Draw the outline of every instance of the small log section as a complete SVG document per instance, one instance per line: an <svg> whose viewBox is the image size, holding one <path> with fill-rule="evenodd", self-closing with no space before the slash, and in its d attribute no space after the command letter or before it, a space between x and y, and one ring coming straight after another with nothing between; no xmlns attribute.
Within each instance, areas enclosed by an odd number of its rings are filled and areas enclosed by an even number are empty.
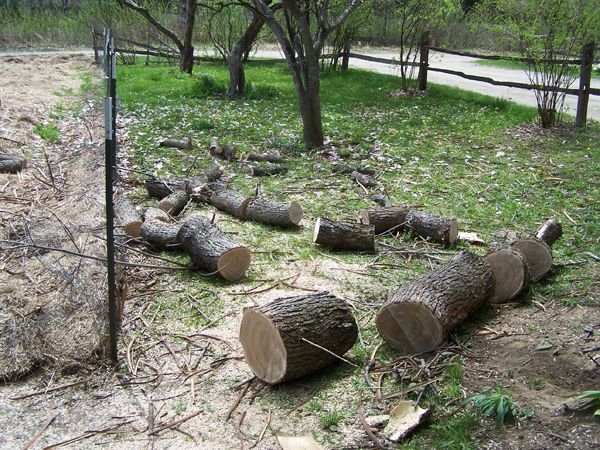
<svg viewBox="0 0 600 450"><path fill-rule="evenodd" d="M283 161L284 159L281 154L277 151L271 151L273 152L261 153L249 153L247 156L247 160L250 161L262 162L279 163Z"/></svg>
<svg viewBox="0 0 600 450"><path fill-rule="evenodd" d="M351 178L359 184L363 186L364 187L375 187L377 184L375 180L368 175L363 174L357 171L353 171L352 173L351 171Z"/></svg>
<svg viewBox="0 0 600 450"><path fill-rule="evenodd" d="M359 211L359 222L365 225L370 225L374 226L375 234L381 234L390 231L401 231L406 223L406 218L410 209L410 207L406 205L399 205L388 207L363 209Z"/></svg>
<svg viewBox="0 0 600 450"><path fill-rule="evenodd" d="M537 281L544 277L550 270L552 265L553 260L550 246L532 234L507 230L501 230L494 235L490 244L490 248L492 252L505 249L511 249L522 253L525 257L530 270L531 281Z"/></svg>
<svg viewBox="0 0 600 450"><path fill-rule="evenodd" d="M153 179L144 181L144 185L149 196L161 200L169 195L174 192L182 188L182 182L178 180L160 180Z"/></svg>
<svg viewBox="0 0 600 450"><path fill-rule="evenodd" d="M284 228L294 228L299 226L303 216L303 211L301 205L296 202L282 203L284 202L272 202L260 197L251 200L248 204L245 213L245 219L270 225L278 226Z"/></svg>
<svg viewBox="0 0 600 450"><path fill-rule="evenodd" d="M276 165L271 165L267 166L250 166L250 176L270 176L285 173L289 170L286 166Z"/></svg>
<svg viewBox="0 0 600 450"><path fill-rule="evenodd" d="M307 295L281 298L262 306L244 308L240 331L240 338L246 361L258 378L270 384L276 384L295 379L317 371L340 360L330 353L341 356L353 347L358 335L358 328L349 306L346 302L326 292ZM329 353L321 348L328 349Z"/></svg>
<svg viewBox="0 0 600 450"><path fill-rule="evenodd" d="M25 158L10 154L0 153L0 173L10 173L15 174L24 170L27 166L27 161Z"/></svg>
<svg viewBox="0 0 600 450"><path fill-rule="evenodd" d="M177 236L177 240L189 255L193 264L196 268L216 274L229 281L237 281L243 277L250 265L251 257L250 251L245 247L235 242L228 237L215 225L209 220L203 217L193 217L186 221L181 227Z"/></svg>
<svg viewBox="0 0 600 450"><path fill-rule="evenodd" d="M413 354L433 350L443 343L449 332L483 304L493 294L494 282L492 269L483 258L466 251L458 254L448 263L437 270L404 285L389 295L388 300L376 316L376 325L379 334L390 346L404 354Z"/></svg>
<svg viewBox="0 0 600 450"><path fill-rule="evenodd" d="M536 237L544 242L549 246L552 246L554 242L562 236L563 232L561 223L553 218L548 220L540 227L536 233Z"/></svg>
<svg viewBox="0 0 600 450"><path fill-rule="evenodd" d="M209 145L209 152L211 156L224 160L230 161L236 158L236 153L233 147L229 145L225 145L221 147L218 143L217 138L212 138Z"/></svg>
<svg viewBox="0 0 600 450"><path fill-rule="evenodd" d="M173 216L177 216L184 208L187 204L189 200L189 196L185 191L181 190L177 190L161 200L158 205L158 208Z"/></svg>
<svg viewBox="0 0 600 450"><path fill-rule="evenodd" d="M117 226L121 226L127 235L135 238L140 237L140 228L143 222L141 215L136 209L134 205L125 197L119 197L114 202L114 210Z"/></svg>
<svg viewBox="0 0 600 450"><path fill-rule="evenodd" d="M218 209L227 213L237 218L242 219L246 218L246 209L253 197L244 195L234 190L228 188L225 184L219 182L215 182L205 185L200 193L200 198Z"/></svg>
<svg viewBox="0 0 600 450"><path fill-rule="evenodd" d="M530 270L526 257L520 251L508 249L503 249L488 254L485 258L494 273L495 285L494 293L487 301L490 303L505 303L517 297L528 285L531 277Z"/></svg>
<svg viewBox="0 0 600 450"><path fill-rule="evenodd" d="M367 167L356 166L336 165L332 165L332 173L347 174L352 174L352 172L357 172L364 175L368 175L372 176L376 175L375 169Z"/></svg>
<svg viewBox="0 0 600 450"><path fill-rule="evenodd" d="M176 148L181 149L191 149L192 147L192 142L191 137L186 138L188 139L182 140L175 139L169 138L165 139L159 143L159 146L164 147Z"/></svg>
<svg viewBox="0 0 600 450"><path fill-rule="evenodd" d="M371 252L375 252L375 234L373 226L347 222L333 221L322 217L317 219L315 226L313 238L313 242L317 244L322 245L334 250L362 251Z"/></svg>
<svg viewBox="0 0 600 450"><path fill-rule="evenodd" d="M458 239L458 224L456 220L434 215L424 211L414 210L410 210L406 217L406 226L411 229L414 233L426 239L445 245L454 245Z"/></svg>
<svg viewBox="0 0 600 450"><path fill-rule="evenodd" d="M176 249L180 246L177 240L177 236L181 226L180 224L173 224L158 220L145 220L140 229L140 236L153 246L159 249L168 250Z"/></svg>
<svg viewBox="0 0 600 450"><path fill-rule="evenodd" d="M191 195L196 193L200 190L202 186L208 183L217 181L222 176L223 172L222 168L218 165L214 165L197 176L185 177L177 177L169 180L151 179L144 182L145 187L149 196L161 200L177 190L182 190Z"/></svg>

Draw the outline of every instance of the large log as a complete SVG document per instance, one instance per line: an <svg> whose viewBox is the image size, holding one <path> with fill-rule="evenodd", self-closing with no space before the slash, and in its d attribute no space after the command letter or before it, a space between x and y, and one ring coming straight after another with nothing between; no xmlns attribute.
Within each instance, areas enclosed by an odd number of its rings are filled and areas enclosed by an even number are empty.
<svg viewBox="0 0 600 450"><path fill-rule="evenodd" d="M222 233L220 229L209 220L203 217L192 217L183 224L177 235L177 240L189 255L195 267L216 274L229 281L236 281L243 277L250 265L251 255L247 248L235 242Z"/></svg>
<svg viewBox="0 0 600 450"><path fill-rule="evenodd" d="M531 234L524 232L517 232L510 230L501 230L494 235L490 244L490 251L495 251L505 249L512 249L522 253L526 257L531 276L531 281L537 281L544 277L551 269L553 260L550 246L541 240Z"/></svg>
<svg viewBox="0 0 600 450"><path fill-rule="evenodd" d="M159 249L170 250L178 248L180 245L177 240L177 236L181 226L180 224L174 224L168 223L158 220L147 220L140 226L140 236L150 243L153 246Z"/></svg>
<svg viewBox="0 0 600 450"><path fill-rule="evenodd" d="M281 202L272 202L260 197L253 199L248 203L245 214L245 219L266 224L287 228L293 228L299 225L303 216L303 211L301 205L296 202L291 202L287 203Z"/></svg>
<svg viewBox="0 0 600 450"><path fill-rule="evenodd" d="M448 263L439 269L405 284L389 295L388 300L376 316L376 324L379 334L390 346L404 354L413 354L433 350L443 343L451 330L463 321L478 308L492 295L494 287L493 270L483 258L468 252L460 252Z"/></svg>
<svg viewBox="0 0 600 450"><path fill-rule="evenodd" d="M27 161L25 158L15 155L0 153L0 173L12 173L14 174L20 172L27 167Z"/></svg>
<svg viewBox="0 0 600 450"><path fill-rule="evenodd" d="M173 216L177 216L184 208L187 204L189 200L189 196L186 192L182 190L178 190L170 194L159 202L158 207L169 214Z"/></svg>
<svg viewBox="0 0 600 450"><path fill-rule="evenodd" d="M328 247L335 250L347 250L375 252L375 238L374 227L356 223L332 221L324 217L317 219L314 230L313 241L318 244Z"/></svg>
<svg viewBox="0 0 600 450"><path fill-rule="evenodd" d="M225 212L237 218L244 219L246 216L246 209L248 204L252 199L253 197L244 195L236 191L229 188L224 183L214 182L215 183L210 183L203 187L200 194L204 201Z"/></svg>
<svg viewBox="0 0 600 450"><path fill-rule="evenodd" d="M494 292L487 301L490 303L505 303L517 297L527 286L531 277L530 270L526 257L519 251L508 249L503 249L488 254L485 259L492 269L494 275L495 285Z"/></svg>
<svg viewBox="0 0 600 450"><path fill-rule="evenodd" d="M252 153L252 152L247 155L247 160L250 161L263 162L278 163L283 161L283 157L277 150L265 153Z"/></svg>
<svg viewBox="0 0 600 450"><path fill-rule="evenodd" d="M434 215L424 211L414 209L409 211L406 217L406 226L411 229L414 233L426 239L446 245L453 245L457 242L458 236L458 224L456 220Z"/></svg>
<svg viewBox="0 0 600 450"><path fill-rule="evenodd" d="M192 147L192 142L191 137L186 138L188 139L182 140L170 138L165 139L159 143L159 146L164 147L168 147L182 149L191 149Z"/></svg>
<svg viewBox="0 0 600 450"><path fill-rule="evenodd" d="M561 237L563 232L561 223L553 218L548 220L540 227L536 233L536 237L544 242L549 246L552 246L555 241Z"/></svg>
<svg viewBox="0 0 600 450"><path fill-rule="evenodd" d="M402 205L388 207L363 209L359 211L359 220L361 224L373 226L376 234L381 234L391 230L396 231L400 231L406 223L406 218L410 209L409 206Z"/></svg>
<svg viewBox="0 0 600 450"><path fill-rule="evenodd" d="M141 215L136 209L134 205L125 197L118 197L114 202L114 212L117 226L121 226L127 235L135 238L140 237L140 228L143 222Z"/></svg>
<svg viewBox="0 0 600 450"><path fill-rule="evenodd" d="M258 378L270 384L277 384L304 376L338 361L336 355L341 356L353 346L357 338L358 332L357 324L347 303L326 292L278 299L263 306L244 308L240 331L240 338L246 361Z"/></svg>

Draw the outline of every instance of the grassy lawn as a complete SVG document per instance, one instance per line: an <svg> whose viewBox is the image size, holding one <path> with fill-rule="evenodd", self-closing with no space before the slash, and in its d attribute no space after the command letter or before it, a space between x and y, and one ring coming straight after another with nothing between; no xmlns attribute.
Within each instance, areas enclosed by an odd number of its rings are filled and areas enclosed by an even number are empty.
<svg viewBox="0 0 600 450"><path fill-rule="evenodd" d="M399 82L395 77L354 70L322 76L322 106L324 127L328 142L325 149L306 153L301 142L301 125L291 81L285 65L252 63L246 68L251 91L247 99L232 102L224 96L228 71L220 64L201 63L190 78L173 67L156 66L119 66L118 73L121 114L127 118L128 147L126 155L138 169L162 178L184 175L198 152L207 156L197 163L201 168L210 166L207 147L212 136L237 148L241 160L225 165L225 173L238 191L254 192L257 181L249 176L243 158L247 152L277 148L287 153L289 173L261 179L262 194L281 200L296 200L304 207L304 227L298 231L283 231L248 222L221 220L219 225L253 250L253 264L242 284L251 286L263 280L283 276L290 261L309 261L320 258L335 258L369 270L373 284L347 283L348 296L357 298L358 317L372 317L388 288L432 269L432 262L424 258L407 259L381 246L379 256L348 253L334 254L312 244L312 226L317 217L356 220L358 209L375 206L369 195L384 192L394 204L422 205L430 212L459 219L460 229L474 231L487 241L498 229L535 230L546 218L555 216L563 223L564 237L553 246L557 264L586 261L583 253L599 254L600 170L600 127L594 122L585 130L566 129L559 133L522 136L514 127L535 122L537 111L512 103L433 84L426 97L397 96ZM321 429L317 434L322 442L329 442L328 429L349 416L356 416L357 398L372 396L363 380L362 369L378 339L372 319L360 321L362 339L349 354L360 368L338 367L308 379L323 386L305 408L320 418ZM440 421L414 437L403 448L430 448L433 441L440 448L476 448L476 435L472 432L479 422L473 411L467 409ZM592 286L591 266L583 264L562 266L552 282L528 292L539 301L583 302ZM423 394L421 404L436 406L439 413L454 409L461 400L461 358L453 358L441 374L441 391ZM370 166L378 171L378 186L367 194L346 175L331 174L334 162ZM226 310L217 292L228 284L221 281L180 274L190 290L206 292L212 317ZM168 327L180 316L179 305L165 296L155 323ZM158 147L161 138L190 136L197 147L186 153ZM290 391L275 392L262 400L283 410L291 409ZM413 235L380 238L382 244L419 246ZM465 248L484 255L486 249L461 242L440 258L445 261L454 252ZM342 379L347 383L347 396L337 396L327 378ZM133 194L138 204L154 204L139 186ZM398 382L388 376L383 392L398 391ZM391 362L397 356L383 347L377 358ZM205 324L201 315L188 319L190 325ZM582 295L574 299L563 294L576 288ZM167 256L187 260L183 253Z"/></svg>

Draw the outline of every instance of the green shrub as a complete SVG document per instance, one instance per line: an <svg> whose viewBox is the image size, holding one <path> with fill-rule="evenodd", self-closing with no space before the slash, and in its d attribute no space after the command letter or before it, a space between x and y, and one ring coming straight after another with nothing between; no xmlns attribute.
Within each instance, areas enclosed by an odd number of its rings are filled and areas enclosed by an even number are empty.
<svg viewBox="0 0 600 450"><path fill-rule="evenodd" d="M483 416L491 418L495 418L496 424L499 427L508 422L514 422L520 417L533 415L532 413L523 409L512 400L510 393L504 393L501 386L494 389L486 389L481 393L473 395L469 399Z"/></svg>

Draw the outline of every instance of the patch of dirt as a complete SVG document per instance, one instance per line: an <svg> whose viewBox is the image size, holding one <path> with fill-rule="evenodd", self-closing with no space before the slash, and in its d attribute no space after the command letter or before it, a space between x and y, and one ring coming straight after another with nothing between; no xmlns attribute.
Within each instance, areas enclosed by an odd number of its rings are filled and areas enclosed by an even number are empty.
<svg viewBox="0 0 600 450"><path fill-rule="evenodd" d="M22 356L22 374L39 365L30 376L0 386L0 448L20 448L29 442L35 449L58 444L74 449L102 445L120 449L147 448L280 448L272 430L301 434L324 434L318 419L330 411L319 411L320 405L334 403L344 412L362 403L369 405L367 413L383 412L368 388L362 388L349 366L341 364L284 386L270 387L253 379L237 339L242 307L318 290L329 291L366 311L357 318L362 329L371 319L386 288L363 267L327 257L308 263L290 260L282 271L255 285L215 283L214 291L193 293L167 271L143 267L128 268L129 295L124 314L120 348L120 365L115 369L98 361L92 351L102 347L105 331L105 269L100 262L22 245L26 243L100 256L104 254L103 123L99 101L87 102L81 116L57 118L61 138L55 145L42 142L33 131L34 125L46 123L57 104L72 100L71 92L79 89L79 69L91 70L91 59L80 56L24 57L0 58L4 76L0 79L0 137L0 151L26 155L31 165L20 175L0 175L0 285L1 313L16 322L28 322L34 330L17 350ZM561 406L566 401L584 390L598 388L598 349L600 333L599 300L596 288L586 305L568 309L556 300L539 307L512 304L494 307L492 317L474 325L477 330L469 344L474 357L466 357L464 386L468 395L499 384L511 389L515 402L534 411L534 416L508 428L496 429L490 421L481 422L480 447L489 449L596 448L600 445L600 430L590 413L578 413ZM328 429L325 448L372 448L372 444L354 414L348 413L340 423ZM165 265L130 250L129 261ZM207 319L197 324L198 308ZM2 342L2 352L17 345ZM347 288L362 283L364 292ZM364 343L370 350L379 340ZM358 399L356 385L364 392Z"/></svg>

